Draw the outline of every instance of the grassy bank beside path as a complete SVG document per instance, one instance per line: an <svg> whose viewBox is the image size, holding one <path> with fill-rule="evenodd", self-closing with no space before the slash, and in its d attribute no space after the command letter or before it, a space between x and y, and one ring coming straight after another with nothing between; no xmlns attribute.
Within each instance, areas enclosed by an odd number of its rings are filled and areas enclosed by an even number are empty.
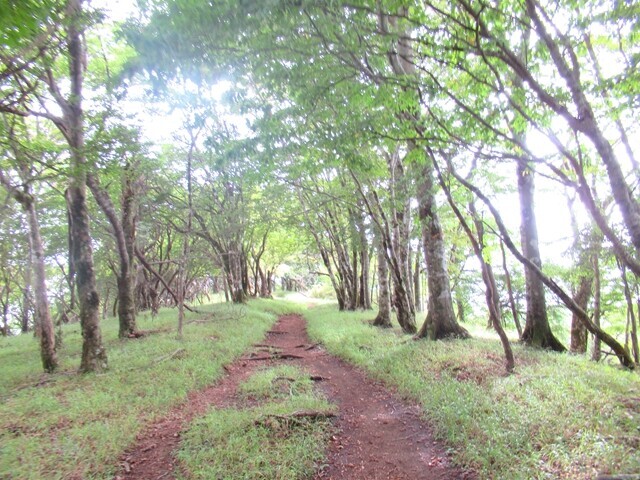
<svg viewBox="0 0 640 480"><path fill-rule="evenodd" d="M223 366L239 356L253 343L259 341L280 315L299 308L285 301L253 301L249 305L237 306L222 304L201 307L203 314L188 314L183 339L177 339L175 331L177 311L165 309L154 319L144 314L138 316L139 329L152 332L140 339L122 340L117 339L117 320L112 318L102 322L103 334L109 358L109 371L99 375L77 375L81 349L80 326L73 323L62 328L63 343L59 350L61 372L51 375L42 374L37 342L30 334L0 340L0 479L109 479L113 477L118 457L134 440L143 427L185 400L188 393L215 382L223 373Z"/></svg>
<svg viewBox="0 0 640 480"><path fill-rule="evenodd" d="M593 479L599 473L640 474L640 378L638 374L607 365L593 363L584 358L532 350L515 345L517 364L516 374L505 378L501 348L497 340L481 339L442 341L415 341L394 331L377 329L366 322L375 317L375 312L342 313L333 306L324 306L306 311L309 333L313 340L323 342L329 352L362 367L372 376L398 389L401 394L420 403L427 418L434 427L437 435L450 446L453 458L458 464L476 469L482 479L530 480L535 479Z"/></svg>

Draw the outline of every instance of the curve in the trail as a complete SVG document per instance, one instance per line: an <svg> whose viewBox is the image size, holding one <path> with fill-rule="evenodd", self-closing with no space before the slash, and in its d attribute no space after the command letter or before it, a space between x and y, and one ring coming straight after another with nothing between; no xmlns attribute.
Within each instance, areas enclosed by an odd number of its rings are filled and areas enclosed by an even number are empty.
<svg viewBox="0 0 640 480"><path fill-rule="evenodd" d="M190 395L186 402L171 411L168 415L151 425L140 434L135 445L121 458L119 474L115 480L141 480L172 479L176 462L173 455L179 446L181 431L186 428L192 419L205 413L210 406L223 407L233 405L236 399L236 387L255 371L258 366L291 363L305 370L319 379L325 394L331 402L337 404L339 411L336 421L336 432L328 448L327 466L316 475L316 480L436 480L474 479L473 473L461 471L451 465L443 447L434 439L431 429L421 418L419 407L405 402L383 385L367 378L362 371L329 354L320 346L312 344L307 336L304 319L299 315L283 315L267 335L263 343L275 347L280 353L277 358L272 358L263 353L253 353L225 368L227 373L217 384Z"/></svg>

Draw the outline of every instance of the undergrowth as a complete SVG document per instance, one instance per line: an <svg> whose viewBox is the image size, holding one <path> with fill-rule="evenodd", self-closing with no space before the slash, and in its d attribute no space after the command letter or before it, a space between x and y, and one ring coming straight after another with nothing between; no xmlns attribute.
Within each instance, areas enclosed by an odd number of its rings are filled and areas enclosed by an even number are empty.
<svg viewBox="0 0 640 480"><path fill-rule="evenodd" d="M198 479L237 480L242 479L299 480L312 477L321 466L332 425L327 418L336 409L317 393L307 375L298 368L284 365L259 371L239 386L240 399L245 402L254 403L258 402L259 406L249 407L244 403L237 408L213 409L206 415L195 421L184 435L179 456L183 479Z"/></svg>
<svg viewBox="0 0 640 480"><path fill-rule="evenodd" d="M281 301L253 301L247 305L236 306L224 304L199 307L204 313L187 315L183 339L177 339L175 331L177 312L173 310L163 310L155 319L144 313L138 317L139 329L153 332L139 340L119 340L117 336L117 319L106 319L101 325L109 359L109 369L105 374L76 374L80 361L81 341L79 324L63 326L63 342L59 349L61 372L51 375L42 375L37 342L31 335L0 339L0 478L53 480L67 478L98 479L112 478L117 466L117 458L135 439L136 435L145 424L162 415L185 399L189 391L214 383L222 374L222 367L240 355L253 343L260 340L275 321L276 315L296 310L296 306Z"/></svg>
<svg viewBox="0 0 640 480"><path fill-rule="evenodd" d="M373 376L398 388L401 393L419 402L439 438L445 440L456 463L474 468L482 479L592 479L599 473L640 473L640 381L638 374L607 365L597 364L580 357L537 351L514 345L517 363L515 375L505 377L499 341L485 338L431 342L425 340L415 341L392 330L379 330L366 323L376 315L372 312L339 313L331 306L307 311L309 335L315 340L323 342L328 351L364 368Z"/></svg>

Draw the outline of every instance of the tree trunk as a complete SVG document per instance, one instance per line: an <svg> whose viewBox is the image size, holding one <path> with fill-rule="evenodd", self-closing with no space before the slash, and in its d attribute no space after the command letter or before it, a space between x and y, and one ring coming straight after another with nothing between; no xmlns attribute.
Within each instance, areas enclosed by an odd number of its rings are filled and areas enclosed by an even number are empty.
<svg viewBox="0 0 640 480"><path fill-rule="evenodd" d="M227 281L230 291L230 297L232 302L238 304L247 302L247 295L243 283L243 267L239 250L237 248L223 255L223 259L225 271L227 277Z"/></svg>
<svg viewBox="0 0 640 480"><path fill-rule="evenodd" d="M625 345L628 350L629 348L629 340L631 340L631 350L636 364L640 364L640 350L638 340L636 316L634 311L634 307L631 289L627 277L625 264L618 260L618 265L621 270L621 276L623 281L625 298L627 303L627 323L625 339ZM640 313L640 297L638 300Z"/></svg>
<svg viewBox="0 0 640 480"><path fill-rule="evenodd" d="M507 289L510 307L515 326L518 332L518 336L521 340L522 336L522 328L520 323L517 305L513 291L511 277L507 264L506 258L506 254L503 241L504 240L500 239L500 246L502 258L502 263L503 269L505 276L505 281Z"/></svg>
<svg viewBox="0 0 640 480"><path fill-rule="evenodd" d="M418 190L418 202L419 216L422 226L422 236L428 283L428 312L425 320L418 334L419 337L426 337L433 340L451 337L467 338L471 335L459 325L455 317L446 262L446 257L443 232L438 217L434 192L433 177L433 167L429 160L422 172L422 177Z"/></svg>
<svg viewBox="0 0 640 480"><path fill-rule="evenodd" d="M30 328L29 323L29 314L30 306L32 302L31 298L32 284L32 261L30 255L27 263L25 275L25 284L23 288L22 295L21 324L21 333L28 333Z"/></svg>
<svg viewBox="0 0 640 480"><path fill-rule="evenodd" d="M511 345L502 325L496 284L491 265L486 262L483 254L484 244L484 226L478 215L473 201L469 203L469 207L476 230L475 236L468 223L454 201L450 190L444 181L441 171L435 167L440 185L444 192L450 205L472 245L474 253L480 264L482 272L482 276L485 287L485 298L489 313L489 318L501 341L505 356L505 368L508 373L512 373L515 367L515 362Z"/></svg>
<svg viewBox="0 0 640 480"><path fill-rule="evenodd" d="M119 338L127 338L136 331L134 287L135 283L133 260L134 256L133 249L135 238L135 219L134 204L135 196L129 176L130 168L126 166L123 173L125 177L121 201L122 207L120 219L107 191L100 186L98 178L92 175L87 175L87 184L91 190L96 201L111 225L117 246L119 269L116 275L117 287L117 297L119 328Z"/></svg>
<svg viewBox="0 0 640 480"><path fill-rule="evenodd" d="M374 320L372 325L389 329L391 326L391 310L389 284L389 274L386 256L384 249L384 243L380 237L381 236L376 236L377 240L377 265L378 287L378 314Z"/></svg>
<svg viewBox="0 0 640 480"><path fill-rule="evenodd" d="M81 103L83 78L86 56L83 43L81 26L84 21L82 9L82 0L68 0L67 9L68 22L67 37L71 86L71 95L63 107L67 128L65 134L70 148L73 175L71 184L66 193L71 223L70 227L73 240L73 254L76 271L76 280L80 313L80 318L83 341L80 372L98 372L107 369L107 356L103 345L99 321L99 297L97 292L89 223L89 214L86 202L86 161L84 149L84 123Z"/></svg>
<svg viewBox="0 0 640 480"><path fill-rule="evenodd" d="M557 351L566 351L565 346L552 334L547 315L543 283L531 270L525 266L525 278L527 309L525 328L522 335L522 340L526 345L542 348L547 348ZM537 225L534 208L534 172L527 160L519 159L517 166L517 175L521 217L521 243L524 256L532 262L537 268L541 269L541 262L538 244L538 238Z"/></svg>
<svg viewBox="0 0 640 480"><path fill-rule="evenodd" d="M124 173L125 177L122 198L121 222L127 256L126 260L128 261L125 266L121 259L120 274L120 278L118 283L122 282L122 286L118 287L119 307L119 336L121 337L137 332L136 317L135 298L134 294L136 269L134 261L135 255L134 250L135 246L136 228L136 209L134 183L130 166L128 163Z"/></svg>
<svg viewBox="0 0 640 480"><path fill-rule="evenodd" d="M601 283L599 263L599 258L597 254L594 254L592 261L592 265L594 274L594 304L593 323L600 329L601 307ZM599 361L601 358L601 340L596 333L593 340L591 358L594 361Z"/></svg>
<svg viewBox="0 0 640 480"><path fill-rule="evenodd" d="M35 306L35 316L40 332L40 343L41 357L44 370L49 373L54 372L58 366L55 341L55 333L48 300L46 286L46 279L43 242L40 234L40 230L34 203L31 201L25 207L29 225L29 233L31 240L31 261L33 272L33 282Z"/></svg>
<svg viewBox="0 0 640 480"><path fill-rule="evenodd" d="M391 235L386 234L389 225L385 225L386 240L384 238L387 253L390 255L387 261L392 273L393 289L392 303L395 308L397 320L404 333L415 334L417 329L413 299L410 291L411 285L411 279L408 256L409 246L409 238L410 200L407 188L407 180L398 149L397 149L393 154L387 156L387 163L390 175L391 213Z"/></svg>
<svg viewBox="0 0 640 480"><path fill-rule="evenodd" d="M365 230L363 225L359 225L358 227L360 231L360 250L359 254L360 260L359 294L358 296L359 302L358 307L365 310L371 309L371 300L369 292L369 270L370 266L369 249Z"/></svg>
<svg viewBox="0 0 640 480"><path fill-rule="evenodd" d="M588 336L586 327L580 320L576 314L572 314L571 330L570 351L573 353L586 353ZM581 277L578 287L573 297L574 301L582 310L587 311L588 306L591 295L593 282L593 277L590 275L586 275Z"/></svg>
<svg viewBox="0 0 640 480"><path fill-rule="evenodd" d="M416 312L422 311L421 285L420 272L420 249L416 250L415 266L413 272L413 281L414 303Z"/></svg>

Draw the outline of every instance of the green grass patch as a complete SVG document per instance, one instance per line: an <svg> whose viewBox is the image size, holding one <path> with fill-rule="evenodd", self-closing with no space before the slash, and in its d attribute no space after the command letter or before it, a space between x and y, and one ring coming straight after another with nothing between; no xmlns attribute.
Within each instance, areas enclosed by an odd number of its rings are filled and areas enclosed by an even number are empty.
<svg viewBox="0 0 640 480"><path fill-rule="evenodd" d="M274 301L257 301L241 306L221 304L198 307L205 313L187 315L183 339L176 339L177 311L164 309L155 319L144 313L138 317L139 329L156 331L138 340L118 340L117 335L117 319L102 321L102 330L109 357L109 371L103 374L77 375L81 348L80 327L76 323L63 328L63 343L59 350L61 372L51 375L42 374L37 341L29 335L0 339L0 478L52 480L66 478L101 479L112 478L117 466L117 458L135 439L137 433L149 422L161 416L184 400L189 392L215 382L223 372L222 366L233 361L255 342L260 341L280 314L295 310L290 303Z"/></svg>
<svg viewBox="0 0 640 480"><path fill-rule="evenodd" d="M304 415L310 412L332 414L336 408L315 392L307 374L292 366L280 366L259 371L239 387L240 396L260 401L260 407L240 409L214 409L194 422L184 436L179 456L183 478L191 480L196 479L238 480L243 479L298 480L312 477L322 465L326 445L331 433L331 424L327 417Z"/></svg>
<svg viewBox="0 0 640 480"><path fill-rule="evenodd" d="M290 365L282 365L272 368L264 369L253 375L245 382L239 386L239 391L242 397L249 400L258 401L273 400L281 398L308 396L313 395L313 383L307 374L302 373L298 368Z"/></svg>
<svg viewBox="0 0 640 480"><path fill-rule="evenodd" d="M437 435L449 445L454 459L458 464L475 468L483 479L593 479L596 473L640 473L640 379L637 373L624 371L608 365L596 364L580 357L537 351L514 345L518 373L505 378L500 343L495 339L485 338L433 342L413 341L393 330L380 330L365 323L376 315L372 312L340 313L333 306L308 310L309 334L314 340L323 342L330 352L364 368L373 376L397 387L404 395L421 403L425 415L433 425Z"/></svg>

